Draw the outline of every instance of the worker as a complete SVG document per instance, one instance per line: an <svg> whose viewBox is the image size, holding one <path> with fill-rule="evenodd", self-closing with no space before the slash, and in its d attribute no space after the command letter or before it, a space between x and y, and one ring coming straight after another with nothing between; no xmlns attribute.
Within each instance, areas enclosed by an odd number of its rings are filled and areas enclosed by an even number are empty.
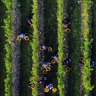
<svg viewBox="0 0 96 96"><path fill-rule="evenodd" d="M35 85L34 83L29 83L29 86L28 87L32 89L34 89Z"/></svg>
<svg viewBox="0 0 96 96"><path fill-rule="evenodd" d="M82 0L78 0L77 3L80 4L84 1Z"/></svg>
<svg viewBox="0 0 96 96"><path fill-rule="evenodd" d="M44 45L42 46L41 46L40 50L43 51L43 50L47 50L48 47Z"/></svg>
<svg viewBox="0 0 96 96"><path fill-rule="evenodd" d="M71 59L70 58L66 58L63 62L63 64L66 68L67 67L70 65L71 61Z"/></svg>
<svg viewBox="0 0 96 96"><path fill-rule="evenodd" d="M84 63L84 56L81 56L80 59L79 63L80 67L83 67Z"/></svg>
<svg viewBox="0 0 96 96"><path fill-rule="evenodd" d="M18 36L23 39L25 38L25 34L22 33Z"/></svg>
<svg viewBox="0 0 96 96"><path fill-rule="evenodd" d="M51 67L51 63L47 62L44 62L42 65L42 66L46 71L50 71L52 66Z"/></svg>
<svg viewBox="0 0 96 96"><path fill-rule="evenodd" d="M42 65L42 67L47 68L45 67L49 66L51 67L51 63L49 62L44 62Z"/></svg>
<svg viewBox="0 0 96 96"><path fill-rule="evenodd" d="M71 23L69 18L67 14L66 16L65 14L64 19L62 22L64 26L64 32L68 32L67 33L71 31L70 28L71 26L70 25Z"/></svg>
<svg viewBox="0 0 96 96"><path fill-rule="evenodd" d="M57 92L57 88L54 88L53 84L49 83L51 84L46 85L45 88L46 89L45 92L49 92L51 89L53 93L56 93Z"/></svg>
<svg viewBox="0 0 96 96"><path fill-rule="evenodd" d="M38 79L38 83L41 84L45 84L45 81L48 79L45 77L41 77L39 81Z"/></svg>
<svg viewBox="0 0 96 96"><path fill-rule="evenodd" d="M63 21L61 22L63 23L65 28L69 28L68 27L71 23L70 24L70 20L68 16L65 16Z"/></svg>
<svg viewBox="0 0 96 96"><path fill-rule="evenodd" d="M58 61L58 57L55 55L54 54L53 59L55 59L56 63Z"/></svg>
<svg viewBox="0 0 96 96"><path fill-rule="evenodd" d="M27 16L26 20L28 24L29 27L32 27L32 19L28 17Z"/></svg>
<svg viewBox="0 0 96 96"><path fill-rule="evenodd" d="M41 51L45 51L48 50L49 52L52 51L52 47L47 47L49 46L42 45L40 49Z"/></svg>
<svg viewBox="0 0 96 96"><path fill-rule="evenodd" d="M46 89L47 87L50 91L53 87L53 84L49 83L51 84L46 85Z"/></svg>
<svg viewBox="0 0 96 96"><path fill-rule="evenodd" d="M23 33L22 32L19 36L18 34L17 40L29 40L29 37L27 36Z"/></svg>
<svg viewBox="0 0 96 96"><path fill-rule="evenodd" d="M51 63L54 64L57 62L58 62L58 57L55 55L53 56L52 57Z"/></svg>
<svg viewBox="0 0 96 96"><path fill-rule="evenodd" d="M94 60L91 60L90 63L90 67L94 67L94 62L95 64Z"/></svg>

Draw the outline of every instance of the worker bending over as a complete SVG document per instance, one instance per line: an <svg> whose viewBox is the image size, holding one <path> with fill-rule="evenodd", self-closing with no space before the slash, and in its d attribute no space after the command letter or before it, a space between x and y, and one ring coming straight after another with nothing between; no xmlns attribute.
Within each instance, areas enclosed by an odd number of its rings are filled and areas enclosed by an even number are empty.
<svg viewBox="0 0 96 96"><path fill-rule="evenodd" d="M49 83L49 84L45 86L44 91L44 92L48 93L46 92L53 91L51 92L55 93L57 92L57 88L54 87L53 84Z"/></svg>
<svg viewBox="0 0 96 96"><path fill-rule="evenodd" d="M47 51L47 49L50 53L52 51L52 47L49 47L45 45L42 45L40 48L41 51Z"/></svg>
<svg viewBox="0 0 96 96"><path fill-rule="evenodd" d="M21 34L17 36L17 40L29 40L29 37L27 36L23 33L21 33Z"/></svg>
<svg viewBox="0 0 96 96"><path fill-rule="evenodd" d="M33 27L32 23L32 19L28 17L26 19L28 26L29 27Z"/></svg>
<svg viewBox="0 0 96 96"><path fill-rule="evenodd" d="M70 32L70 25L71 23L69 18L67 14L66 16L65 14L64 19L62 22L64 26L65 32Z"/></svg>

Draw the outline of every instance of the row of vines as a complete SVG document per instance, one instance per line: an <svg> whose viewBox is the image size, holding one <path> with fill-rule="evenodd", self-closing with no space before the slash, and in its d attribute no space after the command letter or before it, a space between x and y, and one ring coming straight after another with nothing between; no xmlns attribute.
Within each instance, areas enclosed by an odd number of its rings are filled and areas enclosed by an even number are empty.
<svg viewBox="0 0 96 96"><path fill-rule="evenodd" d="M31 83L34 83L35 86L33 90L32 91L32 95L34 96L38 96L38 84L37 80L39 76L38 70L39 62L39 52L38 54L39 48L38 49L39 45L38 31L38 2L37 1L39 0L33 0L32 11L32 13L34 13L32 21L33 25L32 23L34 31L33 32L33 40L31 46L32 44L32 58L33 62L32 67L32 73L33 75L30 79Z"/></svg>
<svg viewBox="0 0 96 96"><path fill-rule="evenodd" d="M12 96L12 69L11 65L12 59L12 52L11 48L12 50L11 45L11 43L12 39L11 41L12 35L12 26L11 28L12 24L12 20L11 22L12 18L12 0L2 0L2 3L3 1L6 7L6 18L4 20L4 26L3 27L5 31L6 43L4 47L6 48L4 48L5 50L5 59L4 57L5 61L6 71L6 76L4 81L5 83L5 96Z"/></svg>
<svg viewBox="0 0 96 96"><path fill-rule="evenodd" d="M64 49L64 31L62 23L63 17L64 7L63 0L58 0L57 3L57 8L58 6L57 11L58 9L57 14L58 27L57 31L58 29L58 73L57 73L58 87L60 96L64 96L64 74L65 76L64 68L62 64L64 56L63 47Z"/></svg>
<svg viewBox="0 0 96 96"><path fill-rule="evenodd" d="M90 11L89 7L90 8L89 6L90 2L89 4L90 0L85 0L83 1L81 7L82 5L82 27L83 25L82 31L83 39L84 43L83 43L82 47L84 58L84 66L82 70L82 80L84 88L84 96L88 96L90 91L93 89L93 86L91 86L91 71L92 69L90 67L90 61L91 59L89 54L90 48L89 50L90 45L91 47L92 39L89 38L89 29L90 27L88 23L89 21L89 9Z"/></svg>

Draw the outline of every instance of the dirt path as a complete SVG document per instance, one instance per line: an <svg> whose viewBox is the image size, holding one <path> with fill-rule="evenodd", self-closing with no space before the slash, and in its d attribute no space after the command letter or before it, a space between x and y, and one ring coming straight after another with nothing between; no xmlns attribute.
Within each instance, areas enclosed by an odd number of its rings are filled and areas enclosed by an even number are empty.
<svg viewBox="0 0 96 96"><path fill-rule="evenodd" d="M17 42L16 38L18 34L20 31L20 25L21 21L20 23L21 19L20 21L21 18L19 6L19 4L18 0L13 0L13 20L12 18L13 22L13 27L12 25L13 32L12 47L13 54L12 63L12 76L13 88L12 86L13 92L13 96L19 96L19 80L20 76L19 78L20 69L20 65L19 61L20 55L20 46L19 42Z"/></svg>
<svg viewBox="0 0 96 96"><path fill-rule="evenodd" d="M40 47L40 46L44 45L44 0L38 0L38 15L39 19L38 17L38 23L39 25L38 29L39 33L38 31L39 39L39 49ZM39 76L42 77L43 75L41 71L41 67L44 60L43 55L44 57L44 52L39 50L39 59L40 63L38 71L39 71ZM39 96L41 93L43 96L44 90L44 86L41 84L39 84L39 94L38 92Z"/></svg>
<svg viewBox="0 0 96 96"><path fill-rule="evenodd" d="M67 34L65 32L64 37L64 54L66 59L68 56L68 44L67 46L68 41L67 38ZM68 74L66 72L64 82L65 87L64 92L65 92L65 96L67 95L67 91L68 83ZM64 0L64 15L68 13L67 10L68 4L68 0Z"/></svg>

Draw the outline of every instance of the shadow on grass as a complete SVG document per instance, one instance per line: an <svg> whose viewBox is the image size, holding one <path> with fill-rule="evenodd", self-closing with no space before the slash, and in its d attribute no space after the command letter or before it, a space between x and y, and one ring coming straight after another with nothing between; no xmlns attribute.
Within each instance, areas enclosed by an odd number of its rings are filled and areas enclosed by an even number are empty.
<svg viewBox="0 0 96 96"><path fill-rule="evenodd" d="M5 54L4 46L6 42L5 40L6 40L4 31L5 30L1 27L4 26L4 21L3 20L7 17L5 16L6 12L6 8L3 2L1 0L0 3L0 96L4 96L5 94L4 81L6 75L6 71L5 68L6 70L5 65L4 59L5 57L6 52Z"/></svg>
<svg viewBox="0 0 96 96"><path fill-rule="evenodd" d="M51 1L53 0L44 0L44 39L45 37L44 43L45 45L50 46L54 49L52 50L57 49L57 18L56 15L57 17L56 11L57 13L57 5L56 0ZM56 76L57 72L58 65L57 67L58 64L54 65L51 67L53 68L51 72L50 71L48 75L45 76L48 78L48 82L44 85L46 86L46 84L52 83L54 87L54 84L56 88L57 86L57 74ZM44 56L45 54L45 60L44 58L45 62L50 62L51 58L50 60L51 56L57 55L57 52L59 51L56 50L52 52L45 52ZM58 91L56 94L52 94L50 91L49 93L45 93L45 96L59 96Z"/></svg>
<svg viewBox="0 0 96 96"><path fill-rule="evenodd" d="M19 33L25 33L29 36L30 40L28 41L21 41L20 48L21 52L20 59L20 65L21 69L20 78L20 96L31 96L32 93L30 88L28 87L29 83L30 74L32 66L32 48L30 47L32 47L30 43L32 42L31 38L32 40L32 30L29 29L27 24L26 19L28 17L32 17L31 11L31 7L32 1L30 0L20 0L21 10L21 24L22 22L21 28L21 32Z"/></svg>
<svg viewBox="0 0 96 96"><path fill-rule="evenodd" d="M70 34L69 32L67 37L68 39L68 48L69 56L71 59L72 60L71 65L71 69L68 74L68 85L67 92L67 96L72 96L70 95L75 96L80 96L80 89L81 79L80 74L81 74L80 72L79 61L81 49L80 48L81 45L80 36L81 29L80 20L81 22L80 13L81 15L80 10L80 5L77 5L77 2L75 0L71 1L73 0L68 0L68 4L67 9L68 15L71 21L71 29Z"/></svg>

